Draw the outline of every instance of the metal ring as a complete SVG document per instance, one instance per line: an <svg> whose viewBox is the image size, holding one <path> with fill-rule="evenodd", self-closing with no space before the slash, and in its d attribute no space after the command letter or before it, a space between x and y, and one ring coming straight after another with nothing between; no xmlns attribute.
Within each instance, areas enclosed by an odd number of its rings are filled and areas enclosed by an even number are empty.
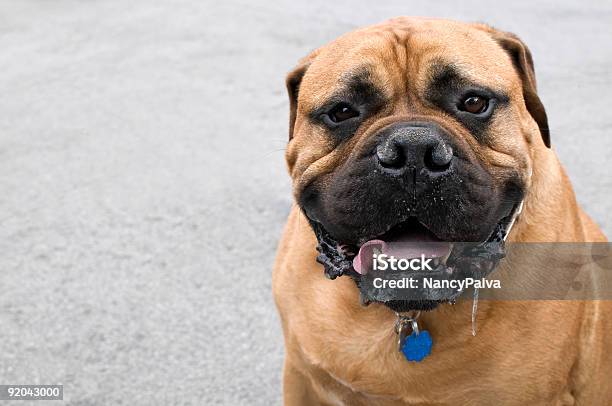
<svg viewBox="0 0 612 406"><path fill-rule="evenodd" d="M399 314L401 313L396 312L397 319L395 325L395 329L398 334L402 331L401 330L405 324L410 323L413 330L418 332L418 326L417 321L420 316L421 311L411 311L404 315Z"/></svg>
<svg viewBox="0 0 612 406"><path fill-rule="evenodd" d="M416 334L414 335L419 335L419 330L417 322L415 319L411 319L410 322L411 322L412 332Z"/></svg>
<svg viewBox="0 0 612 406"><path fill-rule="evenodd" d="M397 343L398 347L398 351L402 352L402 346L405 340L409 336L407 329L409 324L411 330L410 334L415 333L417 336L420 332L418 326L417 320L420 315L420 310L415 312L409 312L413 314L409 315L403 316L396 312L397 320L395 326L396 334L398 335L398 339Z"/></svg>

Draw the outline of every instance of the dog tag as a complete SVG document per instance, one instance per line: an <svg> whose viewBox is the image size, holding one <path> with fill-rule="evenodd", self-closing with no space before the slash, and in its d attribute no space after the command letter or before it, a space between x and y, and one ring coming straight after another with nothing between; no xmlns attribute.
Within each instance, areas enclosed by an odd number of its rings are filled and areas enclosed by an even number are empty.
<svg viewBox="0 0 612 406"><path fill-rule="evenodd" d="M406 338L402 347L402 352L408 361L420 362L430 354L431 352L433 342L429 332L426 330L418 333L414 332Z"/></svg>
<svg viewBox="0 0 612 406"><path fill-rule="evenodd" d="M428 331L419 331L418 325L415 319L411 319L407 322L400 322L399 331L399 344L400 350L408 361L419 362L428 356L431 352L433 341ZM412 331L410 335L405 334L410 327Z"/></svg>

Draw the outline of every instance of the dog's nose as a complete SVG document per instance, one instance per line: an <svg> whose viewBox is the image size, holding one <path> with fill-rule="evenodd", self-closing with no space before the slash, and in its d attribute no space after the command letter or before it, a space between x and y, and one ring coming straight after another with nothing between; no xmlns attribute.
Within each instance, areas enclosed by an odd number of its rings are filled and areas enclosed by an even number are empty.
<svg viewBox="0 0 612 406"><path fill-rule="evenodd" d="M381 141L376 148L376 157L383 169L392 172L408 168L413 169L423 169L429 172L443 172L448 170L451 166L453 155L452 147L444 139L441 135L441 131L434 125L422 124L396 124L384 130L380 137Z"/></svg>

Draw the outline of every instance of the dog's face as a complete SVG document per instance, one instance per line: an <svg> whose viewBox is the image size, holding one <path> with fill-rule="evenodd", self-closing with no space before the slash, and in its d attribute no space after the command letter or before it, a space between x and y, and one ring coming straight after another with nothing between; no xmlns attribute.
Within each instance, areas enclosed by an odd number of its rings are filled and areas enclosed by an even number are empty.
<svg viewBox="0 0 612 406"><path fill-rule="evenodd" d="M549 146L546 115L536 93L533 67L529 51L516 37L482 25L472 25L440 20L401 18L348 34L309 55L286 79L291 102L290 139L286 155L297 202L311 222L319 226L340 245L358 248L369 239L385 239L386 234L406 231L423 234L428 240L457 241L485 241L492 238L497 225L509 216L526 194L532 169L531 149Z"/></svg>

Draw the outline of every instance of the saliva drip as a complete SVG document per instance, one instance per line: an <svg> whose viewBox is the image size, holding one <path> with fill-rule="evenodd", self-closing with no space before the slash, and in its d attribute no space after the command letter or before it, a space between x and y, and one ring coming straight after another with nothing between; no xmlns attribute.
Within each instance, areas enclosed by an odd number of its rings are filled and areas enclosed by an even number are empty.
<svg viewBox="0 0 612 406"><path fill-rule="evenodd" d="M476 337L477 319L476 321L478 302L478 298L479 290L478 288L474 288L472 309L471 322L472 335Z"/></svg>

